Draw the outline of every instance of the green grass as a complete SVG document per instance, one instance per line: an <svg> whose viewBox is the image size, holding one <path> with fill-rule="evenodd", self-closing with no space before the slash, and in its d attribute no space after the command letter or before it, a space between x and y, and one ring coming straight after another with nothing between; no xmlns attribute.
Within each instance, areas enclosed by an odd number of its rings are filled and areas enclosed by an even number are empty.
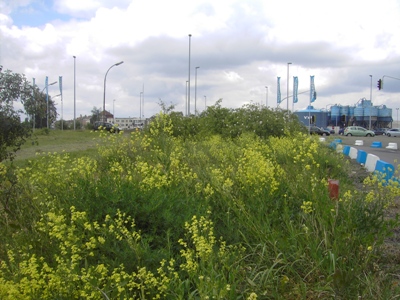
<svg viewBox="0 0 400 300"><path fill-rule="evenodd" d="M65 152L69 153L73 156L78 155L80 156L85 155L90 155L96 152L96 147L99 142L99 133L88 130L78 130L74 131L70 130L52 130L47 134L40 130L36 130L33 134L31 138L27 140L27 141L16 154L14 161L14 165L23 166L29 160L36 159L38 154L55 153L60 153Z"/></svg>

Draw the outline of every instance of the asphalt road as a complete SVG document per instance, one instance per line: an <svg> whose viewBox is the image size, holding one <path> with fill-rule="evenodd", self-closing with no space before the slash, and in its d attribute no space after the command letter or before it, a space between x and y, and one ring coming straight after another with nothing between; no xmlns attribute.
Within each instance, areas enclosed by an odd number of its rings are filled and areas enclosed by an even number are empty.
<svg viewBox="0 0 400 300"><path fill-rule="evenodd" d="M390 137L379 135L381 136L369 137L358 137L350 136L334 135L330 136L336 139L341 139L343 145L348 145L352 147L366 151L366 153L374 154L380 158L381 160L394 165L395 169L399 169L400 159L400 137ZM390 149L386 149L389 143L397 143L398 149L396 150ZM371 144L376 141L382 142L382 148L377 148L371 147ZM356 140L362 140L363 142L362 146L355 145Z"/></svg>

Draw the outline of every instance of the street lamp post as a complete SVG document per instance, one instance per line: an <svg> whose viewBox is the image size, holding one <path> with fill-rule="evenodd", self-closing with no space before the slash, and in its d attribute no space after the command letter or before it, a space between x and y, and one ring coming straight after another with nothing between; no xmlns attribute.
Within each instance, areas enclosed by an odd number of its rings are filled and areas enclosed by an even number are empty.
<svg viewBox="0 0 400 300"><path fill-rule="evenodd" d="M266 90L266 108L268 108L268 86L265 86Z"/></svg>
<svg viewBox="0 0 400 300"><path fill-rule="evenodd" d="M114 111L115 101L116 101L114 98L113 103L113 124L115 124L115 109Z"/></svg>
<svg viewBox="0 0 400 300"><path fill-rule="evenodd" d="M204 95L205 103L204 101L205 105L205 111L206 109L206 95Z"/></svg>
<svg viewBox="0 0 400 300"><path fill-rule="evenodd" d="M35 117L36 109L35 92L35 78L33 78L33 83L32 88L33 88L32 92L32 96L33 100L31 101L33 101L34 111L32 118L33 118L33 132L35 129ZM1 72L1 67L0 70Z"/></svg>
<svg viewBox="0 0 400 300"><path fill-rule="evenodd" d="M189 81L186 81L186 96L185 111L185 115L188 116L188 85Z"/></svg>
<svg viewBox="0 0 400 300"><path fill-rule="evenodd" d="M195 68L195 116L197 113L197 69L201 68L199 66Z"/></svg>
<svg viewBox="0 0 400 300"><path fill-rule="evenodd" d="M139 118L141 121L142 117L142 96L143 92L140 92L140 100L139 98L140 102L140 109Z"/></svg>
<svg viewBox="0 0 400 300"><path fill-rule="evenodd" d="M115 64L111 66L110 66L105 75L104 81L104 85L103 102L103 121L106 122L105 107L105 103L106 87L106 81L107 75L110 69L123 63L123 61L120 62Z"/></svg>
<svg viewBox="0 0 400 300"><path fill-rule="evenodd" d="M142 91L142 114L141 118L144 118L144 84L143 82Z"/></svg>
<svg viewBox="0 0 400 300"><path fill-rule="evenodd" d="M61 129L63 132L63 97L61 94Z"/></svg>
<svg viewBox="0 0 400 300"><path fill-rule="evenodd" d="M370 105L372 106L372 75L368 75L370 76L370 103L371 101ZM371 111L372 111L370 107L369 122L369 130L371 130Z"/></svg>
<svg viewBox="0 0 400 300"><path fill-rule="evenodd" d="M74 130L76 130L76 56L73 56L74 60Z"/></svg>
<svg viewBox="0 0 400 300"><path fill-rule="evenodd" d="M190 113L190 77L191 53L191 34L189 34L189 53L188 70L188 82L187 99L187 103L188 101L187 108L187 114L189 117Z"/></svg>
<svg viewBox="0 0 400 300"><path fill-rule="evenodd" d="M287 64L287 109L289 112L289 65L293 63L289 62Z"/></svg>
<svg viewBox="0 0 400 300"><path fill-rule="evenodd" d="M396 108L397 114L397 123L396 121L397 125L395 126L400 127L399 125L399 121L398 116L399 108Z"/></svg>

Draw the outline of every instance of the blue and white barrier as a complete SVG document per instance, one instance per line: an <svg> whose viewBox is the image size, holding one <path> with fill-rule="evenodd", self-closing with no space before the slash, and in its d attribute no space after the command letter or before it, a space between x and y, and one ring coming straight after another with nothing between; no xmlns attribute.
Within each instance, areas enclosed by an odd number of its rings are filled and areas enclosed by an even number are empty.
<svg viewBox="0 0 400 300"><path fill-rule="evenodd" d="M351 147L350 146L349 157L352 159L356 159L357 157L357 152L358 152L357 148Z"/></svg>
<svg viewBox="0 0 400 300"><path fill-rule="evenodd" d="M340 145L336 139L334 143L333 141L330 146L338 152L342 149L342 153L348 156L352 159L356 159L357 162L364 165L367 170L372 173L376 173L382 180L388 181L392 179L400 182L399 178L394 177L395 171L395 167L391 164L383 161L377 156L373 154L370 154L363 150L358 150L357 148L346 145ZM373 142L371 146L377 148L382 148L382 142ZM389 149L397 149L397 144L395 145L390 145Z"/></svg>
<svg viewBox="0 0 400 300"><path fill-rule="evenodd" d="M357 155L356 161L361 164L364 165L365 165L367 157L367 155L366 151L362 150L358 150Z"/></svg>
<svg viewBox="0 0 400 300"><path fill-rule="evenodd" d="M346 145L343 147L343 154L345 154L345 155L349 156L350 150L350 146Z"/></svg>
<svg viewBox="0 0 400 300"><path fill-rule="evenodd" d="M377 161L381 159L377 156L373 154L369 154L368 152L365 164L365 168L371 173L375 171Z"/></svg>
<svg viewBox="0 0 400 300"><path fill-rule="evenodd" d="M378 160L376 164L376 165L374 173L377 173L380 178L386 181L387 181L393 178L395 168L394 167L392 164L385 162L381 160Z"/></svg>

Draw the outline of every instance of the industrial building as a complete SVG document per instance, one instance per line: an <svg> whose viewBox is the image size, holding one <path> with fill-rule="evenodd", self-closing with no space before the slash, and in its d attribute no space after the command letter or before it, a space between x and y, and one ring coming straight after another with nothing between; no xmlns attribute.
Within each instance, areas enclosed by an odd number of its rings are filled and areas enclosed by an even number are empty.
<svg viewBox="0 0 400 300"><path fill-rule="evenodd" d="M392 109L385 106L386 105L377 106L373 106L372 101L362 98L353 106L336 104L331 106L330 109L316 109L312 106L308 106L305 110L300 110L294 113L304 125L314 124L319 127L330 127L341 128L349 126L361 126L370 129L392 127Z"/></svg>

